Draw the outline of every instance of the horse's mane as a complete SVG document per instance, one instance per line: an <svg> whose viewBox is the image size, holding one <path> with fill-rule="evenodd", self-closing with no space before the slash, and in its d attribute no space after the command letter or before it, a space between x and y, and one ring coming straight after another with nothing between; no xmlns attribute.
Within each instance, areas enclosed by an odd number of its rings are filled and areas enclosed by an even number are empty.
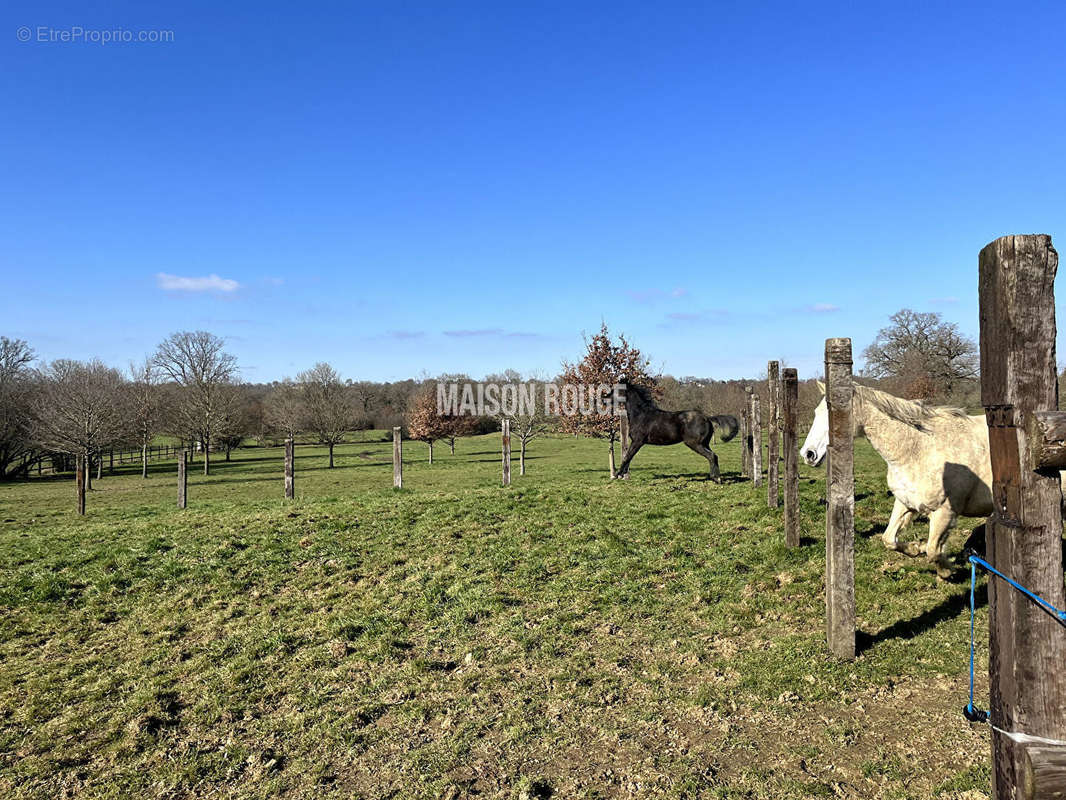
<svg viewBox="0 0 1066 800"><path fill-rule="evenodd" d="M639 400L653 408L658 408L652 395L650 388L640 384L626 382L626 393L631 392L637 395Z"/></svg>
<svg viewBox="0 0 1066 800"><path fill-rule="evenodd" d="M930 406L921 401L907 400L870 387L855 385L855 396L862 402L868 402L891 418L921 431L928 431L926 424L934 419L968 419L969 415L965 410L954 407L946 407Z"/></svg>

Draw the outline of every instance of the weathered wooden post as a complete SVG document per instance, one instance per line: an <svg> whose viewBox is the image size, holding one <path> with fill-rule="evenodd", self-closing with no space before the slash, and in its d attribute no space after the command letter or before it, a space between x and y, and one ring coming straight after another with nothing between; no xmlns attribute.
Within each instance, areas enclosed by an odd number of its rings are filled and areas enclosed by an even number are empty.
<svg viewBox="0 0 1066 800"><path fill-rule="evenodd" d="M986 558L995 568L1061 610L1064 606L1061 500L1058 470L1066 464L1047 459L1062 431L1051 431L1051 449L1041 423L1053 418L1066 422L1066 415L1038 413L1057 409L1056 336L1054 284L1059 259L1048 235L1003 236L986 246L979 255L980 340L982 403L986 411L992 469L993 513L987 524ZM990 620L990 691L992 732L993 794L997 800L1066 797L1066 685L1066 630L1055 618L999 578L988 577ZM1023 742L1022 735L1060 742Z"/></svg>
<svg viewBox="0 0 1066 800"><path fill-rule="evenodd" d="M798 370L786 367L783 371L782 392L782 444L785 470L784 483L784 514L785 542L787 547L797 547L800 542L798 504L798 459L796 427L797 423L798 391Z"/></svg>
<svg viewBox="0 0 1066 800"><path fill-rule="evenodd" d="M768 418L767 422L768 434L767 461L767 499L768 507L776 509L779 505L779 466L780 390L779 361L773 360L768 362Z"/></svg>
<svg viewBox="0 0 1066 800"><path fill-rule="evenodd" d="M177 481L178 485L177 506L180 510L187 508L187 471L188 455L184 450L178 453L177 464Z"/></svg>
<svg viewBox="0 0 1066 800"><path fill-rule="evenodd" d="M761 399L756 391L752 396L752 400L750 420L750 434L752 442L752 468L753 484L757 487L763 484L762 468L762 436L761 413Z"/></svg>
<svg viewBox="0 0 1066 800"><path fill-rule="evenodd" d="M394 488L402 488L402 428L397 426L393 428L393 450L394 480Z"/></svg>
<svg viewBox="0 0 1066 800"><path fill-rule="evenodd" d="M294 438L288 437L285 442L284 478L285 496L288 499L294 499L295 495L294 490Z"/></svg>
<svg viewBox="0 0 1066 800"><path fill-rule="evenodd" d="M623 457L629 446L629 428L628 417L623 407L623 409L619 417L619 422L620 436L619 434L620 447Z"/></svg>
<svg viewBox="0 0 1066 800"><path fill-rule="evenodd" d="M850 660L855 658L854 534L854 477L852 411L852 351L850 338L830 338L825 344L826 394L829 418L829 436L827 469L826 552L826 586L827 638L831 652L839 658Z"/></svg>
<svg viewBox="0 0 1066 800"><path fill-rule="evenodd" d="M82 454L76 455L76 506L78 515L85 515L86 511L86 457Z"/></svg>
<svg viewBox="0 0 1066 800"><path fill-rule="evenodd" d="M506 486L510 485L511 479L511 449L510 420L505 418L502 422L502 485Z"/></svg>

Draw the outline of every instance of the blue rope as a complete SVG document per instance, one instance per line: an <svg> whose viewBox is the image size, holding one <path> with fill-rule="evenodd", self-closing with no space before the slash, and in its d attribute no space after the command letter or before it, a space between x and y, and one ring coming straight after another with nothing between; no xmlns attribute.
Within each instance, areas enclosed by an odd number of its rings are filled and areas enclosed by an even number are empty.
<svg viewBox="0 0 1066 800"><path fill-rule="evenodd" d="M971 615L970 624L970 669L969 702L964 711L964 717L973 722L983 722L988 720L990 716L989 711L975 708L974 703L975 663L975 644L974 640L976 567L979 566L1004 580L1013 587L1031 599L1060 622L1066 626L1066 611L1059 610L1049 602L1030 591L999 571L985 560L975 555L970 555L968 559L971 567L970 608Z"/></svg>

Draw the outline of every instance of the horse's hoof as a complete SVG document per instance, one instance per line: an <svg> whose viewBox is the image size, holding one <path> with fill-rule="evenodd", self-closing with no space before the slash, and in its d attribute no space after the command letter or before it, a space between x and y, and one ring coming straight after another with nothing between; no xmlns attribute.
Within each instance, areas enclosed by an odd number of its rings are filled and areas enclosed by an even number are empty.
<svg viewBox="0 0 1066 800"><path fill-rule="evenodd" d="M915 542L907 542L898 548L901 553L911 557L916 557L924 553L923 549Z"/></svg>

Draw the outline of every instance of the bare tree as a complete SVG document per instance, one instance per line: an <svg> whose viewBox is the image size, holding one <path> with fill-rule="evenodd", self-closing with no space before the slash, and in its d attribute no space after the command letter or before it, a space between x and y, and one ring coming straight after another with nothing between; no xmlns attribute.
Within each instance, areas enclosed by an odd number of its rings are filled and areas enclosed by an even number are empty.
<svg viewBox="0 0 1066 800"><path fill-rule="evenodd" d="M129 394L121 373L97 360L87 362L55 360L41 371L41 388L35 399L34 412L37 438L44 447L56 451L79 456L85 459L87 476L92 458L98 455L103 448L123 440L130 432Z"/></svg>
<svg viewBox="0 0 1066 800"><path fill-rule="evenodd" d="M162 417L161 408L163 394L160 390L158 370L150 357L146 357L141 363L130 363L130 391L135 418L137 436L141 447L142 461L142 478L148 478L148 449Z"/></svg>
<svg viewBox="0 0 1066 800"><path fill-rule="evenodd" d="M526 475L526 456L529 443L548 429L549 422L544 403L545 398L543 381L523 380L521 374L511 368L501 374L487 376L485 381L514 387L516 392L507 404L511 408L505 407L501 402L501 410L498 416L500 420L509 419L511 424L511 437L518 440L520 453L520 476Z"/></svg>
<svg viewBox="0 0 1066 800"><path fill-rule="evenodd" d="M893 380L900 384L897 390L912 398L927 399L937 395L950 396L962 384L973 381L978 377L979 355L976 343L961 333L956 324L944 322L940 314L935 312L919 313L906 308L890 316L891 325L881 329L874 341L862 352L866 363L862 375L869 377Z"/></svg>
<svg viewBox="0 0 1066 800"><path fill-rule="evenodd" d="M0 479L24 473L39 455L35 449L32 429L31 406L34 378L30 365L34 358L34 352L25 341L0 336Z"/></svg>
<svg viewBox="0 0 1066 800"><path fill-rule="evenodd" d="M320 362L311 369L299 374L298 379L302 390L306 428L315 434L319 443L327 446L329 450L329 468L334 468L334 447L343 441L344 434L352 427L354 416L350 393L341 380L338 374L328 363Z"/></svg>
<svg viewBox="0 0 1066 800"><path fill-rule="evenodd" d="M215 436L215 440L225 453L225 460L230 461L232 450L238 447L253 426L252 410L241 387L235 384L228 384L224 389L222 395L222 407L226 409L226 413L222 417L222 421Z"/></svg>
<svg viewBox="0 0 1066 800"><path fill-rule="evenodd" d="M275 386L264 402L264 417L269 428L282 433L285 438L295 438L296 434L302 430L306 416L303 395L300 386L289 378L285 378Z"/></svg>
<svg viewBox="0 0 1066 800"><path fill-rule="evenodd" d="M543 386L537 383L531 406L520 406L517 412L508 416L511 421L511 436L518 439L520 446L520 475L524 476L526 472L526 456L528 444L534 439L544 433L549 428L549 419L545 411Z"/></svg>
<svg viewBox="0 0 1066 800"><path fill-rule="evenodd" d="M235 358L224 351L223 339L205 331L173 333L160 344L153 361L163 374L181 388L180 406L174 410L181 429L195 435L204 449L204 475L210 474L210 447L216 434L221 430L230 416L234 413L232 386L236 378L237 370Z"/></svg>

